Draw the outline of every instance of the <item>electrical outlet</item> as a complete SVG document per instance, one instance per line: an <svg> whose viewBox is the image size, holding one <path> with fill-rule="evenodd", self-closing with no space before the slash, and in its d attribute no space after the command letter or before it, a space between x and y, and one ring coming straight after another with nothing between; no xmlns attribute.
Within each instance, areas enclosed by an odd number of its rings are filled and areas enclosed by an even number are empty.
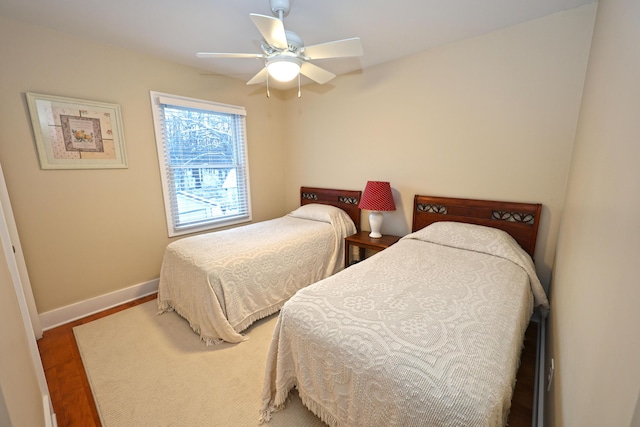
<svg viewBox="0 0 640 427"><path fill-rule="evenodd" d="M555 359L551 358L548 371L547 383L548 383L547 387L547 391L550 391L551 386L554 376L555 367L554 360Z"/></svg>

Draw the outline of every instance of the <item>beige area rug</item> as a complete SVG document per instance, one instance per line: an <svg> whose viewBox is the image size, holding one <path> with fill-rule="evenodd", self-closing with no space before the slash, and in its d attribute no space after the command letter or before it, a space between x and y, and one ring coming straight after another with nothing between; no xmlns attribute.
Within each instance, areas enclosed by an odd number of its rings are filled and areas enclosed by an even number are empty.
<svg viewBox="0 0 640 427"><path fill-rule="evenodd" d="M249 340L239 344L224 344L207 347L191 329L186 321L174 312L157 315L156 301L154 300L74 328L74 332L103 427L160 426L231 426L258 426L259 412L266 357L277 314L257 322L243 334L249 335ZM272 420L264 427L299 427L326 426L303 406L297 395L293 393L284 410L274 414Z"/></svg>

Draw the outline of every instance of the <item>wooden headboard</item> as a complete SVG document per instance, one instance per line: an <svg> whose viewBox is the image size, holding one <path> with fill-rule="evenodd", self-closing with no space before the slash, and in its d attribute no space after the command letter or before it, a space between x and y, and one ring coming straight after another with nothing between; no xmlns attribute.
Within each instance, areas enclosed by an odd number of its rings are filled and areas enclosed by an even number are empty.
<svg viewBox="0 0 640 427"><path fill-rule="evenodd" d="M542 204L479 200L416 195L414 199L412 231L417 231L432 223L440 221L450 221L470 223L493 227L506 231L533 257L535 248Z"/></svg>
<svg viewBox="0 0 640 427"><path fill-rule="evenodd" d="M300 204L303 205L311 203L315 203L326 204L338 207L344 210L350 216L358 231L360 231L360 226L361 210L358 206L361 196L361 191L357 191L333 189L306 187L301 187L300 192Z"/></svg>

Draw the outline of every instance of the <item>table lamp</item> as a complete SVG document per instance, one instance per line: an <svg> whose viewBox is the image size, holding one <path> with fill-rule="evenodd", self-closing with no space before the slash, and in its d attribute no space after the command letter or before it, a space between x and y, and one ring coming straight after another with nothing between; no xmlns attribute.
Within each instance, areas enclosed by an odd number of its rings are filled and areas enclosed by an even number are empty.
<svg viewBox="0 0 640 427"><path fill-rule="evenodd" d="M361 209L370 210L369 218L371 233L368 235L372 238L379 238L383 236L380 232L383 220L383 215L381 211L394 211L396 208L389 182L379 181L368 181L358 206Z"/></svg>

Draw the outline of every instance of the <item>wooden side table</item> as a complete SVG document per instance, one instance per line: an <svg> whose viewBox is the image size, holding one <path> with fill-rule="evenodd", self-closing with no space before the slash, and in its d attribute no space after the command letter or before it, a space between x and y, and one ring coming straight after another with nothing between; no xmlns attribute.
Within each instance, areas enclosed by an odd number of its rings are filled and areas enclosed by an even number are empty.
<svg viewBox="0 0 640 427"><path fill-rule="evenodd" d="M365 257L365 250L368 249L379 251L384 250L398 241L402 236L384 235L379 238L371 238L368 231L361 231L345 238L345 267L348 267L351 263L350 258L351 250L351 246L355 246L359 248L359 260L363 260Z"/></svg>

